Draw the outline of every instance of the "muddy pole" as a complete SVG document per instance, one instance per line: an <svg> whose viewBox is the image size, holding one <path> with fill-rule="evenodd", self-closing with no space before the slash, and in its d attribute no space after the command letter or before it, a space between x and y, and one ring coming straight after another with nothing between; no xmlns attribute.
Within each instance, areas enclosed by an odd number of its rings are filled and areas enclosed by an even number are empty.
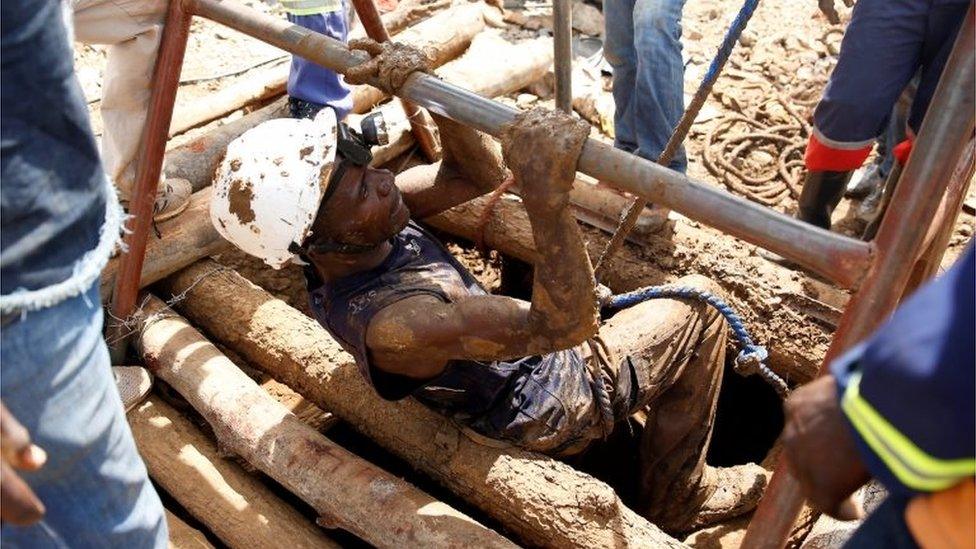
<svg viewBox="0 0 976 549"><path fill-rule="evenodd" d="M871 248L867 243L814 227L793 218L705 184L599 141L589 139L583 149L577 168L588 175L648 200L662 205L737 237L770 250L802 265L846 288L854 286L861 280L870 257ZM351 51L341 43L325 36L225 0L193 0L195 13L228 26L341 73L368 60L365 52ZM517 114L517 110L439 80L430 74L413 73L399 91L398 95L449 118L496 136Z"/></svg>
<svg viewBox="0 0 976 549"><path fill-rule="evenodd" d="M926 251L916 264L905 290L903 299L912 293L926 281L937 274L949 242L955 228L955 224L969 190L976 166L974 155L976 142L971 139L965 154L954 172L939 208L939 212L934 219L926 239Z"/></svg>
<svg viewBox="0 0 976 549"><path fill-rule="evenodd" d="M111 315L116 319L128 319L135 309L145 249L152 223L154 201L161 173L162 160L164 154L192 18L191 14L184 10L183 0L172 0L169 4L166 21L152 79L152 88L146 121L141 136L139 152L135 166L136 170L135 183L128 212L133 218L129 226L130 232L123 238L128 251L121 255L119 270L112 298ZM113 364L124 362L128 339L122 324L109 324L108 340L114 342L110 350Z"/></svg>
<svg viewBox="0 0 976 549"><path fill-rule="evenodd" d="M430 118L425 111L409 101L403 101L402 105L405 113L409 119L412 131L425 157L432 162L439 160L441 156L439 140L432 130L434 126ZM368 37L381 43L390 41L390 36L385 27L378 10L373 0L351 0L354 8L362 23Z"/></svg>
<svg viewBox="0 0 976 549"><path fill-rule="evenodd" d="M386 472L337 445L301 421L259 386L186 321L153 296L147 295L137 346L147 366L161 379L178 391L210 424L221 447L238 455L310 504L320 516L320 523L346 530L377 547L445 547L463 549L472 547L511 548L513 544L498 534L402 480ZM212 271L198 280L219 280L225 273Z"/></svg>
<svg viewBox="0 0 976 549"><path fill-rule="evenodd" d="M845 311L821 368L821 375L835 357L872 333L895 309L909 280L912 266L923 251L927 231L917 229L927 226L936 215L945 189L967 149L976 124L976 92L973 85L976 80L976 39L972 4L963 24L887 212L881 223L876 240L875 258L862 284ZM800 486L781 457L771 481L743 540L743 547L769 549L782 547L803 503Z"/></svg>
<svg viewBox="0 0 976 549"><path fill-rule="evenodd" d="M554 66L556 107L566 112L572 112L572 0L553 0L554 52Z"/></svg>

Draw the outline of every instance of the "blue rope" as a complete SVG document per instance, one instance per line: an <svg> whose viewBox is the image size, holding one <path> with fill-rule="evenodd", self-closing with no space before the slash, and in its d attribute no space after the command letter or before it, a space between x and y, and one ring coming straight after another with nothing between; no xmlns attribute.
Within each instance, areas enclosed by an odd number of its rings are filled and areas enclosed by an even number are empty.
<svg viewBox="0 0 976 549"><path fill-rule="evenodd" d="M758 6L759 0L746 0L727 32L700 85L698 89L710 88L718 76L731 53L742 32Z"/></svg>
<svg viewBox="0 0 976 549"><path fill-rule="evenodd" d="M766 348L756 344L746 329L743 321L728 303L710 292L690 287L678 286L650 286L630 292L612 296L605 306L615 309L624 309L651 299L666 298L677 298L701 301L715 308L727 321L740 345L740 351L735 360L735 371L741 375L747 376L757 373L772 386L781 397L785 398L789 392L788 386L783 379L765 365L768 355Z"/></svg>

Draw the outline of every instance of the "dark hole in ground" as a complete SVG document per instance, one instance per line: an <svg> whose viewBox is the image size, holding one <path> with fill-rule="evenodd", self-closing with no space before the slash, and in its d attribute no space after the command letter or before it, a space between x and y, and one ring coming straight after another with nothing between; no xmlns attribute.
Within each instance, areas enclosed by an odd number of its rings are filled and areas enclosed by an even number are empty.
<svg viewBox="0 0 976 549"><path fill-rule="evenodd" d="M707 458L708 463L719 466L725 466L750 462L760 463L772 447L784 424L782 401L772 388L758 376L743 377L735 373L731 365L732 353L727 353L728 358L724 374L722 389L719 398L717 416L710 449Z"/></svg>

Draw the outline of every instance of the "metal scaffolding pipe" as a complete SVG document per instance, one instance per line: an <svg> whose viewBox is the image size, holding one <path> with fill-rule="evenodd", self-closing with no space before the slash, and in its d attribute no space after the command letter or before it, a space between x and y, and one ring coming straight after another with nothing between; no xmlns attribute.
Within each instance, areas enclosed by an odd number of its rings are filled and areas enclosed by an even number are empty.
<svg viewBox="0 0 976 549"><path fill-rule="evenodd" d="M556 107L565 112L572 112L572 0L553 0L554 52L554 66Z"/></svg>
<svg viewBox="0 0 976 549"><path fill-rule="evenodd" d="M861 241L814 227L726 192L692 180L681 174L590 138L584 147L577 167L579 171L654 203L658 203L734 236L772 251L848 288L855 286L866 271L871 255L871 246ZM364 52L351 51L338 41L228 0L189 0L188 8L196 14L218 22L341 73L369 59ZM495 136L519 111L445 82L427 74L413 73L397 94L431 111Z"/></svg>
<svg viewBox="0 0 976 549"><path fill-rule="evenodd" d="M113 365L124 362L128 339L124 322L135 311L146 247L153 216L153 206L162 168L162 162L168 135L192 17L178 0L173 0L168 7L166 23L154 69L148 114L141 136L139 152L135 165L136 169L134 188L128 211L133 217L130 227L131 231L125 235L124 242L128 252L121 255L116 282L112 297L111 315L117 321L108 326L108 340L112 342L110 349Z"/></svg>
<svg viewBox="0 0 976 549"><path fill-rule="evenodd" d="M967 148L976 125L974 81L976 77L976 40L973 10L971 5L960 31L895 192L876 238L876 256L859 290L853 297L842 317L821 368L821 375L835 357L871 334L895 309L909 280L915 262L922 254L928 227L936 217L945 190ZM781 457L771 481L742 542L742 548L777 549L783 546L803 503L800 487Z"/></svg>

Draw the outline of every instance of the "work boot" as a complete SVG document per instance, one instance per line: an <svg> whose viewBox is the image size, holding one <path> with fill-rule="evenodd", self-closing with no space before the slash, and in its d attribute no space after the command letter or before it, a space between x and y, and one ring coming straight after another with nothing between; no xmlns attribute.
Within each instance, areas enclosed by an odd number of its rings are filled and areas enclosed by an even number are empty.
<svg viewBox="0 0 976 549"><path fill-rule="evenodd" d="M293 97L289 97L288 104L290 116L297 119L314 119L316 115L325 105L318 104Z"/></svg>
<svg viewBox="0 0 976 549"><path fill-rule="evenodd" d="M811 171L807 173L799 200L799 211L797 217L801 220L819 227L829 230L831 226L831 215L843 196L845 190L852 173L851 171Z"/></svg>
<svg viewBox="0 0 976 549"><path fill-rule="evenodd" d="M113 366L112 370L115 380L125 411L129 411L144 400L150 392L152 385L152 377L147 369L139 366Z"/></svg>
<svg viewBox="0 0 976 549"><path fill-rule="evenodd" d="M180 214L188 207L191 194L192 194L192 186L187 179L168 179L160 183L156 195L153 207L153 221L157 223L170 219Z"/></svg>
<svg viewBox="0 0 976 549"><path fill-rule="evenodd" d="M669 532L689 532L742 515L754 509L760 500L770 477L770 472L753 463L728 467L717 467L705 466L703 473L702 487L706 492L706 498L691 520L681 525L659 525Z"/></svg>
<svg viewBox="0 0 976 549"><path fill-rule="evenodd" d="M867 197L883 186L886 176L882 171L880 163L875 163L866 169L862 176L856 181L848 185L845 191L844 197L852 199L863 199Z"/></svg>

